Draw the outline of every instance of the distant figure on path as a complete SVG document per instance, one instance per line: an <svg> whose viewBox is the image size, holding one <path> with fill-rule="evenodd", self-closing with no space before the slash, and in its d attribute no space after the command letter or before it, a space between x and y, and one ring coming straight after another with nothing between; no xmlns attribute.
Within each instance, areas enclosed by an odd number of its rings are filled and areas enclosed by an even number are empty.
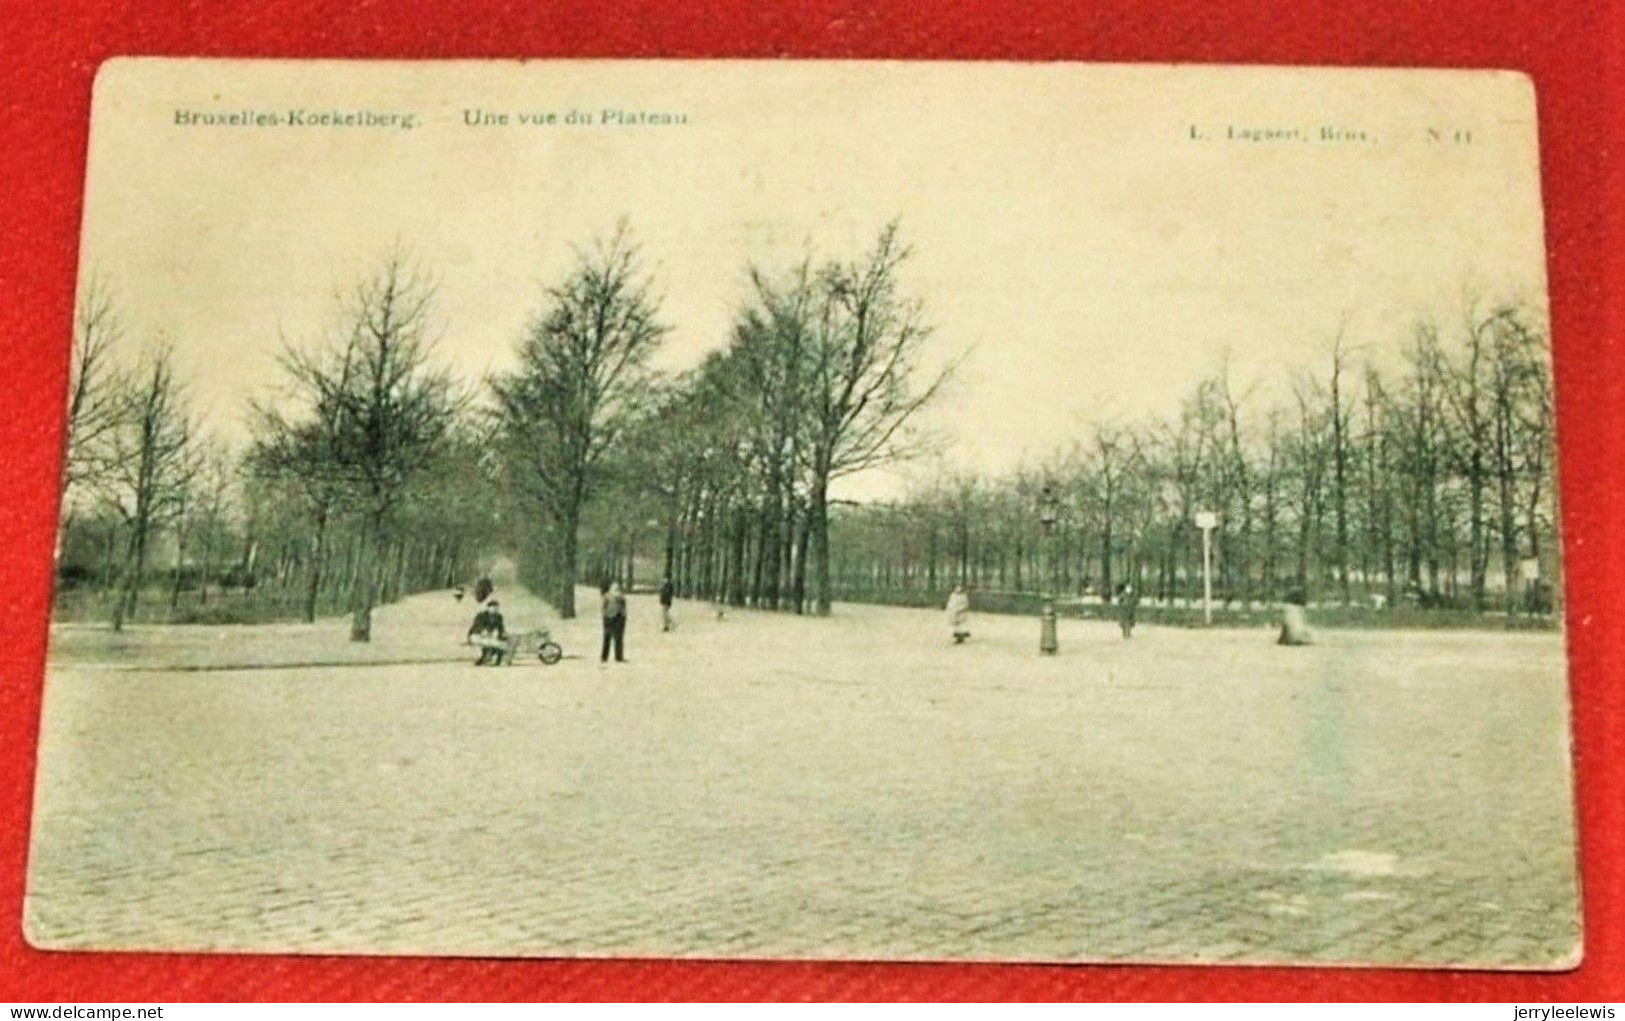
<svg viewBox="0 0 1625 1021"><path fill-rule="evenodd" d="M494 590L494 585L488 576L483 575L474 583L473 594L476 602L483 603L489 598Z"/></svg>
<svg viewBox="0 0 1625 1021"><path fill-rule="evenodd" d="M1118 620L1123 638L1128 639L1132 637L1132 633L1137 621L1137 608L1139 596L1136 590L1132 584L1124 583L1117 594L1117 604Z"/></svg>
<svg viewBox="0 0 1625 1021"><path fill-rule="evenodd" d="M1276 644L1287 646L1302 646L1311 644L1314 636L1307 624L1306 611L1306 594L1300 590L1289 594L1283 606L1282 628Z"/></svg>
<svg viewBox="0 0 1625 1021"><path fill-rule="evenodd" d="M955 644L961 644L971 636L968 627L968 616L970 605L964 586L960 584L955 586L946 604L945 611L953 640Z"/></svg>
<svg viewBox="0 0 1625 1021"><path fill-rule="evenodd" d="M475 662L476 666L494 662L500 664L506 649L507 636L498 601L492 598L475 617L467 635L467 641L480 647L480 656Z"/></svg>
<svg viewBox="0 0 1625 1021"><path fill-rule="evenodd" d="M627 617L627 605L625 597L618 582L611 582L604 592L602 600L603 634L600 663L607 662L612 648L617 662L624 662L624 640Z"/></svg>
<svg viewBox="0 0 1625 1021"><path fill-rule="evenodd" d="M669 632L674 628L675 622L672 613L672 609L674 598L674 587L669 576L664 578L659 589L659 602L662 612L662 632Z"/></svg>

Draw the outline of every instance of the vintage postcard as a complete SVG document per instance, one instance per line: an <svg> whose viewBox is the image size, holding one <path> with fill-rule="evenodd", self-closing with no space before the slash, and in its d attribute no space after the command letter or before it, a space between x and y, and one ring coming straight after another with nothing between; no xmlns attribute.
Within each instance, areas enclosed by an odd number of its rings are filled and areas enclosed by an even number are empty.
<svg viewBox="0 0 1625 1021"><path fill-rule="evenodd" d="M60 949L560 956L1265 963L1563 969L1582 955L1535 100L1527 78L1501 72L869 62L345 62L119 59L101 69L94 98L52 625L24 924L35 946Z"/></svg>

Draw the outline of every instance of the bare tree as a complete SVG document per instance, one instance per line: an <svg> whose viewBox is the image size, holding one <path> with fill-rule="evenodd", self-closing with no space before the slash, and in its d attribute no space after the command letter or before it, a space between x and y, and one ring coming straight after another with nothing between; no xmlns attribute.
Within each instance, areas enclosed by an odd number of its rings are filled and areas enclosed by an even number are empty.
<svg viewBox="0 0 1625 1021"><path fill-rule="evenodd" d="M112 625L118 631L135 610L144 582L151 540L157 531L183 510L185 494L195 468L191 454L192 425L186 410L184 389L175 378L171 351L167 346L155 345L145 354L129 386L123 389L115 427L109 435L109 478L103 492L128 529L120 587L114 602Z"/></svg>
<svg viewBox="0 0 1625 1021"><path fill-rule="evenodd" d="M1176 512L1168 530L1169 540L1165 548L1163 572L1169 595L1174 592L1176 576L1186 579L1186 598L1194 601L1200 577L1194 566L1192 521L1202 499L1202 483L1213 457L1212 438L1218 434L1212 381L1204 381L1182 402L1177 423L1162 423L1159 441L1168 462L1169 481L1175 494Z"/></svg>
<svg viewBox="0 0 1625 1021"><path fill-rule="evenodd" d="M1441 394L1443 357L1436 327L1426 321L1416 324L1407 356L1410 370L1405 392L1396 399L1395 406L1403 435L1400 446L1407 539L1407 583L1417 591L1424 590L1423 570L1426 566L1426 590L1432 598L1440 595L1440 554L1442 535L1439 490L1444 469L1445 428Z"/></svg>
<svg viewBox="0 0 1625 1021"><path fill-rule="evenodd" d="M315 621L332 526L356 480L344 466L347 429L351 427L341 396L354 388L353 374L360 370L357 346L352 333L349 341L322 366L323 386L300 382L309 373L300 369L301 355L284 340L282 360L289 376L306 392L292 395L303 403L298 420L290 419L278 405L255 405L255 438L247 459L249 470L259 477L277 481L298 495L310 520L310 545L302 613L307 622Z"/></svg>
<svg viewBox="0 0 1625 1021"><path fill-rule="evenodd" d="M1362 508L1366 529L1366 557L1384 577L1386 603L1392 607L1398 600L1398 583L1394 539L1395 508L1394 503L1394 479L1404 464L1394 457L1395 442L1391 405L1378 372L1369 366L1365 370L1364 400L1366 417L1363 444L1365 465Z"/></svg>
<svg viewBox="0 0 1625 1021"><path fill-rule="evenodd" d="M1087 451L1083 467L1086 471L1085 490L1098 515L1100 565L1101 569L1100 594L1104 602L1111 603L1116 597L1116 580L1113 567L1124 524L1131 518L1125 511L1124 490L1132 485L1131 475L1140 469L1137 437L1130 431L1110 422L1096 426L1091 449Z"/></svg>
<svg viewBox="0 0 1625 1021"><path fill-rule="evenodd" d="M1463 313L1463 349L1460 360L1446 365L1444 394L1452 428L1447 452L1466 488L1469 530L1469 577L1473 609L1483 610L1485 603L1489 537L1485 496L1492 470L1493 412L1489 399L1491 388L1487 382L1495 361L1490 335L1496 321L1482 316L1475 302L1469 301Z"/></svg>
<svg viewBox="0 0 1625 1021"><path fill-rule="evenodd" d="M804 260L781 284L773 281L758 269L752 268L753 303L740 313L729 355L736 364L737 392L731 402L740 410L757 467L765 484L760 500L756 556L751 585L753 603L777 609L782 595L790 595L799 611L805 586L805 555L797 556L798 479L804 472L806 457L807 353L811 343L809 311L816 298L810 263ZM801 527L800 536L805 539L808 529ZM787 578L791 592L784 592Z"/></svg>
<svg viewBox="0 0 1625 1021"><path fill-rule="evenodd" d="M1263 561L1260 568L1260 582L1263 600L1268 604L1276 600L1281 556L1278 540L1282 515L1283 483L1288 471L1288 444L1283 409L1274 406L1267 414L1264 433L1265 453L1260 472Z"/></svg>
<svg viewBox="0 0 1625 1021"><path fill-rule="evenodd" d="M65 455L60 487L63 515L59 536L69 531L74 511L74 488L83 486L94 489L104 479L112 463L107 445L125 407L124 380L113 361L125 332L109 288L102 279L93 277L78 300L72 346L65 428Z"/></svg>
<svg viewBox="0 0 1625 1021"><path fill-rule="evenodd" d="M635 417L642 391L642 369L667 329L658 320L658 303L642 270L639 251L624 220L607 241L600 240L589 250L578 250L575 269L564 282L547 290L545 304L519 344L519 369L492 382L504 443L514 455L510 470L532 501L549 519L554 550L552 600L563 617L574 617L582 513L604 454Z"/></svg>
<svg viewBox="0 0 1625 1021"><path fill-rule="evenodd" d="M354 289L344 304L339 340L309 349L287 348L281 361L301 408L293 420L270 419L271 445L267 450L282 467L308 475L321 493L342 492L358 514L360 525L351 593L351 641L370 641L373 610L379 598L381 553L391 539L403 496L418 473L432 460L465 402L447 372L431 366L434 288L427 278L396 253Z"/></svg>
<svg viewBox="0 0 1625 1021"><path fill-rule="evenodd" d="M199 472L197 482L199 493L199 527L202 532L199 583L199 602L207 603L216 550L225 527L231 488L236 476L233 463L224 445L216 441L206 445L199 458Z"/></svg>
<svg viewBox="0 0 1625 1021"><path fill-rule="evenodd" d="M1233 524L1236 530L1232 544L1236 569L1239 579L1239 591L1235 592L1245 607L1252 602L1252 568L1255 476L1247 446L1243 438L1242 409L1252 390L1237 396L1231 385L1228 362L1218 380L1217 395L1222 413L1224 437L1216 444L1223 449L1221 473L1225 488L1233 496L1238 513L1224 515L1228 520L1221 522L1227 529Z"/></svg>
<svg viewBox="0 0 1625 1021"><path fill-rule="evenodd" d="M1346 325L1340 325L1332 346L1330 377L1326 392L1330 425L1332 481L1332 495L1335 529L1335 550L1340 597L1344 607L1351 602L1348 510L1349 472L1349 427L1351 402L1345 400Z"/></svg>
<svg viewBox="0 0 1625 1021"><path fill-rule="evenodd" d="M1298 411L1298 431L1292 449L1298 499L1296 508L1298 531L1296 586L1302 598L1310 599L1318 573L1322 518L1324 513L1328 423L1320 408L1322 394L1317 382L1302 376L1293 385L1294 398Z"/></svg>
<svg viewBox="0 0 1625 1021"><path fill-rule="evenodd" d="M1534 354L1526 402L1521 412L1516 442L1521 447L1526 483L1524 506L1525 533L1528 555L1539 563L1542 551L1542 537L1547 526L1555 527L1555 508L1549 509L1550 517L1543 523L1543 512L1553 486L1554 438L1554 407L1551 375L1545 352L1544 333L1530 328L1530 342L1539 342L1539 348Z"/></svg>
<svg viewBox="0 0 1625 1021"><path fill-rule="evenodd" d="M1519 554L1520 484L1528 477L1537 507L1550 434L1550 386L1543 339L1519 309L1509 304L1492 310L1488 322L1492 351L1489 383L1492 425L1492 464L1496 484L1501 561L1503 566L1505 607L1510 612L1515 609ZM1539 561L1538 525L1533 515L1525 516L1525 527L1533 532L1529 555Z"/></svg>
<svg viewBox="0 0 1625 1021"><path fill-rule="evenodd" d="M856 264L831 264L819 275L820 299L813 328L808 370L809 408L811 413L808 518L815 612L826 616L830 611L829 486L832 479L917 452L909 446L904 427L937 392L952 371L950 366L916 389L913 382L919 348L928 335L918 303L902 297L898 273L910 250L900 241L898 223L887 224L867 259Z"/></svg>

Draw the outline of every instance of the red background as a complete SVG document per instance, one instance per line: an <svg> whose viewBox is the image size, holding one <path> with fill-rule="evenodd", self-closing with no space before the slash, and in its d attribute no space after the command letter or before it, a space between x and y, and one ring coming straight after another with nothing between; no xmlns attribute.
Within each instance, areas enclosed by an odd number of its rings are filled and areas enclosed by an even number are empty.
<svg viewBox="0 0 1625 1021"><path fill-rule="evenodd" d="M56 5L0 0L0 328L7 410L0 418L0 781L0 1000L380 999L728 998L829 999L1476 999L1538 1001L1625 999L1625 669L1607 653L1625 640L1625 551L1615 519L1625 511L1625 433L1616 417L1622 387L1615 360L1622 323L1620 228L1621 171L1609 152L1619 141L1621 13L1613 2L1561 5L1524 0L1349 0L1042 2L1002 11L997 3L958 0L925 12L894 3L777 0L731 6L714 0L620 3L435 2L394 7L371 0L264 0L255 4L134 0ZM120 54L349 57L688 56L1159 61L1514 68L1532 73L1538 90L1559 412L1560 461L1585 897L1586 959L1578 971L1557 975L1304 969L445 960L40 953L22 944L20 917L46 627L62 415L92 75L101 59Z"/></svg>

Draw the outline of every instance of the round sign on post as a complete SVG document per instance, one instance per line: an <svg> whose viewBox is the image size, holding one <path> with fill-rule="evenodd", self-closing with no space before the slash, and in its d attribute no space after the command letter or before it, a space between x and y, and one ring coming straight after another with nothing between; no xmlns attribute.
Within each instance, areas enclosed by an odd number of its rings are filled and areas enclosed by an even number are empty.
<svg viewBox="0 0 1625 1021"><path fill-rule="evenodd" d="M1212 622L1212 601L1211 536L1218 523L1218 515L1212 511L1197 511L1194 516L1195 523L1201 529L1203 545L1204 591L1204 623L1210 626Z"/></svg>

